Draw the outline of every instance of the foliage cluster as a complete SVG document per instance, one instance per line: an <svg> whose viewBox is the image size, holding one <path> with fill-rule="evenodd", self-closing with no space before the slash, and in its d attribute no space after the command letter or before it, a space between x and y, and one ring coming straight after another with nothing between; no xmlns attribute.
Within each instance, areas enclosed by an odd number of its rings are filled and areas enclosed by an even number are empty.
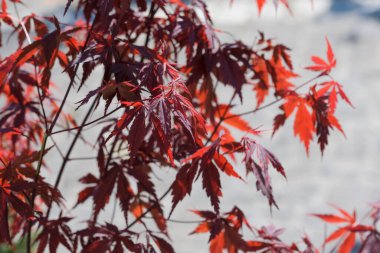
<svg viewBox="0 0 380 253"><path fill-rule="evenodd" d="M11 35L17 36L18 48L0 61L0 92L2 104L0 122L1 141L0 146L0 242L11 245L18 239L24 240L27 252L56 252L65 248L71 252L174 252L167 225L177 205L192 192L193 183L199 180L211 204L211 210L192 210L201 219L192 234L209 233L210 252L222 252L224 248L230 252L319 252L306 235L300 243L286 244L279 239L282 230L272 226L253 228L237 206L228 212L220 210L222 195L221 175L228 176L238 184L244 182L247 175L255 177L257 190L266 198L270 207L277 207L269 174L272 168L285 178L285 170L274 154L260 144L258 137L263 130L251 126L243 117L278 104L279 112L274 117L272 134L276 133L293 114L294 135L300 139L308 153L311 142L316 138L322 153L325 149L330 132L335 129L344 132L335 115L338 99L352 105L341 86L330 74L337 62L328 39L326 57L313 56L309 70L315 72L315 77L305 83L297 84L297 76L287 47L261 33L252 47L239 40L225 42L220 39L221 30L215 28L205 1L194 0L189 3L181 0L79 0L77 4L77 20L69 25L54 17L42 17L35 14L19 17L17 9L22 0L2 0L1 23L12 30ZM68 217L64 204L65 192L60 192L60 184L68 163L75 160L73 150L76 145L96 150L97 167L79 179L84 188L78 193L77 206L92 201L92 215L84 230L75 231L69 222L80 217ZM362 252L377 252L380 246L379 234L374 225L380 216L380 205L374 205L372 209L373 225L363 225L357 221L356 216L338 208L339 215L315 215L328 223L344 224L326 239L326 244L341 238L337 245L339 252L349 252L358 234L363 241ZM152 175L164 167L177 172L164 194L158 195ZM56 175L55 184L49 184L40 172L46 168L45 154L56 151L63 160L50 170ZM75 118L65 106L71 94L85 86L91 89L77 104L77 110L83 112L83 119ZM113 207L121 209L126 224L116 224L98 219L100 213ZM238 108L244 105L242 87L251 89L257 105L244 113ZM65 74L70 80L62 97L56 92L55 81ZM70 134L72 138L65 153L53 138L60 134ZM221 84L232 89L228 103L221 103L218 94ZM98 84L86 82L97 66L103 68L103 75ZM101 127L96 138L86 139L84 133L92 126ZM246 176L239 175L235 167L241 163L246 167ZM53 205L62 210L59 216L51 217L50 212ZM171 195L172 207L163 207L162 200ZM254 235L250 238L242 237L243 226ZM104 112L103 116L93 119L93 113L99 110ZM256 0L260 12L266 0ZM68 12L73 0L68 0L64 13ZM281 0L276 2L289 8L287 0ZM63 71L61 75L52 75L57 68ZM115 196L115 205L109 204L111 196ZM245 136L235 136L236 129ZM146 221L153 218L154 224Z"/></svg>

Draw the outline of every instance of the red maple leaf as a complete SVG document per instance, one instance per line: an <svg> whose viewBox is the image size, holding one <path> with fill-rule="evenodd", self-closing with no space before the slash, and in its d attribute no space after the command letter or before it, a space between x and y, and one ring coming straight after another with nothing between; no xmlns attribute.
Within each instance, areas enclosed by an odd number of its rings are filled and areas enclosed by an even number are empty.
<svg viewBox="0 0 380 253"><path fill-rule="evenodd" d="M307 104L303 99L299 99L298 106L296 115L294 123L294 134L299 136L300 140L304 143L307 153L309 153L309 146L310 142L313 138L313 134L315 131L315 129L312 118L312 115L307 106Z"/></svg>
<svg viewBox="0 0 380 253"><path fill-rule="evenodd" d="M277 205L273 197L272 188L269 175L269 163L281 174L285 177L285 172L281 164L273 154L255 141L246 137L242 138L242 145L244 149L245 156L244 161L246 165L247 173L251 172L255 175L256 179L256 184L257 190L261 191L264 196L268 199L270 207L273 203L277 208Z"/></svg>
<svg viewBox="0 0 380 253"><path fill-rule="evenodd" d="M335 56L330 43L328 39L326 37L327 49L327 61L326 61L321 58L316 56L312 56L312 61L316 64L305 68L307 69L318 72L322 72L324 74L328 74L336 65L336 61Z"/></svg>
<svg viewBox="0 0 380 253"><path fill-rule="evenodd" d="M259 14L260 16L262 9L266 3L268 1L264 0L256 0L257 5ZM279 0L280 4L281 3L291 12L290 6L289 5L288 0ZM274 2L276 9L278 5L278 0Z"/></svg>
<svg viewBox="0 0 380 253"><path fill-rule="evenodd" d="M43 253L48 246L49 252L56 253L60 244L70 251L72 251L72 232L67 224L72 218L64 217L60 216L58 219L52 220L41 220L40 223L43 228L41 232L36 239L39 243L37 253Z"/></svg>
<svg viewBox="0 0 380 253"><path fill-rule="evenodd" d="M211 201L211 203L217 213L219 210L219 197L222 196L220 177L219 170L230 176L241 179L228 160L220 152L220 147L231 141L229 140L224 140L223 138L219 138L208 146L199 149L190 156L183 160L182 163L192 162L189 164L185 164L178 173L176 179L171 186L173 199L172 202L172 207L171 214L175 207L186 195L191 193L192 185L196 179L195 176L198 175L198 176L202 175L202 185Z"/></svg>
<svg viewBox="0 0 380 253"><path fill-rule="evenodd" d="M209 250L213 253L222 253L224 248L229 252L235 252L242 251L246 252L263 250L271 245L262 241L246 241L240 233L244 224L249 230L253 231L252 228L246 219L243 212L239 208L235 207L229 212L227 212L222 215L209 211L192 210L192 212L205 219L189 234L210 233L209 242L210 243Z"/></svg>
<svg viewBox="0 0 380 253"><path fill-rule="evenodd" d="M311 110L307 100L299 96L295 92L291 95L287 95L285 103L280 107L283 111L283 113L276 116L274 120L274 125L273 134L280 128L296 109L296 114L293 127L294 131L294 135L299 137L304 144L307 153L309 153L309 146L315 132L314 121L312 115L313 111Z"/></svg>
<svg viewBox="0 0 380 253"><path fill-rule="evenodd" d="M326 244L341 238L341 241L339 242L338 253L350 253L355 245L356 241L356 235L359 233L370 232L375 229L371 226L362 225L357 221L356 214L355 210L352 215L347 212L343 209L338 207L332 206L338 210L340 215L328 214L312 214L312 215L321 219L327 223L334 224L334 223L341 224L345 224L344 226L340 227L329 235L325 240L324 244Z"/></svg>

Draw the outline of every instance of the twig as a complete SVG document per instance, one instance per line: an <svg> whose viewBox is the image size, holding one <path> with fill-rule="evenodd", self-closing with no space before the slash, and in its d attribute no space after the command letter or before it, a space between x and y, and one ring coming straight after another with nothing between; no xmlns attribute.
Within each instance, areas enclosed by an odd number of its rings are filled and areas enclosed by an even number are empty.
<svg viewBox="0 0 380 253"><path fill-rule="evenodd" d="M39 98L41 107L43 114L45 127L46 131L48 128L47 119L43 103L42 98L42 97L38 81L37 65L34 56L32 57L34 65L35 77L36 85ZM32 41L28 32L19 14L17 6L15 2L13 2L13 4L18 21L22 28L29 44L29 45L32 44Z"/></svg>
<svg viewBox="0 0 380 253"><path fill-rule="evenodd" d="M205 144L206 147L209 142L210 142L212 138L216 133L218 129L222 123L226 118L225 117L228 111L228 109L232 104L233 100L235 97L237 93L236 91L235 91L231 98L230 99L230 100L227 107L222 116L221 116L219 121L214 128L213 132L211 134L207 140Z"/></svg>
<svg viewBox="0 0 380 253"><path fill-rule="evenodd" d="M63 160L64 156L63 153L59 146L56 142L52 136L50 136L50 138L54 145L57 149L59 154L60 154L60 155Z"/></svg>
<svg viewBox="0 0 380 253"><path fill-rule="evenodd" d="M48 125L47 118L44 106L42 97L41 90L39 86L38 78L37 67L36 61L35 60L33 56L34 67L35 71L35 77L37 90L39 98L40 104L43 114L44 121L45 127L45 131L49 130L48 129Z"/></svg>
<svg viewBox="0 0 380 253"><path fill-rule="evenodd" d="M82 130L84 126L83 126L86 122L90 116L94 107L95 107L96 102L96 98L93 103L90 107L82 122L82 125L76 129L78 130L72 142L71 143L69 148L65 156L64 157L54 185L54 189L57 189L62 177L64 169L67 163L70 159L69 158L74 147L81 134ZM52 202L50 202L48 206L48 212L47 210L46 218L48 218L49 217L52 205Z"/></svg>
<svg viewBox="0 0 380 253"><path fill-rule="evenodd" d="M113 224L116 212L117 207L117 203L118 201L116 195L115 197L114 204L111 218L110 223Z"/></svg>
<svg viewBox="0 0 380 253"><path fill-rule="evenodd" d="M111 148L108 154L108 156L105 167L104 168L104 172L106 173L110 164L111 160L112 160L112 156L114 152L114 150L116 146L120 133L118 133L114 138L114 140L112 144ZM94 215L92 222L93 227L96 223L98 218L98 215ZM92 236L90 236L89 241L93 240L92 239ZM115 198L115 203L117 202L117 198ZM115 210L114 211L115 213Z"/></svg>
<svg viewBox="0 0 380 253"><path fill-rule="evenodd" d="M155 3L156 2L152 1L149 12L149 18L148 16L149 22L145 22L147 23L151 23L158 8L155 11ZM147 34L144 45L147 49L148 46L151 34L151 32L152 26L148 24L148 29ZM143 56L140 61L142 64L144 60Z"/></svg>
<svg viewBox="0 0 380 253"><path fill-rule="evenodd" d="M30 44L32 44L32 41L24 24L24 23L20 17L16 3L17 2L13 2L13 4L17 18L18 18L19 23L21 26L29 43Z"/></svg>
<svg viewBox="0 0 380 253"><path fill-rule="evenodd" d="M48 135L50 135L53 131L55 125L63 109L65 103L67 99L71 89L74 83L75 78L79 68L79 64L77 64L74 70L74 72L69 84L69 85L64 95L63 99L59 108L52 122L48 131ZM89 30L83 47L81 50L81 53L83 53L89 42L91 37L91 34L93 30L95 21L94 21ZM97 17L96 16L94 20L96 20Z"/></svg>
<svg viewBox="0 0 380 253"><path fill-rule="evenodd" d="M39 158L34 180L34 184L35 184L33 188L32 195L30 202L32 212L34 213L34 202L36 195L37 184L40 172L42 165L43 157L45 152L46 144L48 137L49 136L45 133L42 141L41 148L39 152ZM32 225L33 221L31 219L28 224L27 243L27 252L30 253L31 251L31 233Z"/></svg>
<svg viewBox="0 0 380 253"><path fill-rule="evenodd" d="M94 120L84 124L77 127L70 128L57 131L51 133L51 135L54 135L59 133L71 131L80 129L93 124L94 123L99 121L105 118L122 108L123 108L123 106L119 106L113 110Z"/></svg>
<svg viewBox="0 0 380 253"><path fill-rule="evenodd" d="M6 167L7 165L1 156L0 155L0 160L2 164Z"/></svg>
<svg viewBox="0 0 380 253"><path fill-rule="evenodd" d="M43 157L45 152L46 144L48 136L45 131L40 150L38 163L34 179L34 183L35 185L32 191L32 195L30 201L30 203L33 216L34 214L34 202L36 195L37 188L37 184L41 169L42 165ZM37 89L41 106L43 113L45 127L46 131L48 127L47 124L47 120L45 110L43 105L42 98L39 87L38 83L37 66L34 58L33 56L35 74L36 84ZM23 22L20 17L16 3L14 1L14 8L20 24L24 32L29 44L32 44L32 42L29 35L27 30ZM32 220L28 222L27 242L26 249L28 253L32 252L31 251L31 238Z"/></svg>
<svg viewBox="0 0 380 253"><path fill-rule="evenodd" d="M131 223L128 225L126 229L128 229L135 225L135 224L143 218L149 213L159 204L158 201L157 201L148 208L138 217ZM160 202L163 199L170 193L171 187L169 187L165 192L159 199Z"/></svg>
<svg viewBox="0 0 380 253"><path fill-rule="evenodd" d="M225 118L225 120L229 119L246 115L251 114L253 114L257 112L273 105L284 99L285 98L281 97L267 104L250 111L245 112L238 114L232 115L228 117ZM294 91L298 90L303 87L307 85L317 79L325 75L326 74L322 73L318 75L298 86L292 91Z"/></svg>
<svg viewBox="0 0 380 253"><path fill-rule="evenodd" d="M324 223L324 242L326 241L327 235L327 225L328 224ZM326 244L324 243L323 243L322 248L322 253L325 253L326 248Z"/></svg>
<svg viewBox="0 0 380 253"><path fill-rule="evenodd" d="M49 135L51 135L53 129L57 121L65 103L71 88L73 86L75 77L77 72L79 68L79 64L75 67L73 75L70 81L68 89L67 89L58 111L47 133ZM60 169L55 183L54 188L56 190L61 179L64 169L72 150L75 145L76 142L80 135L82 128L83 127L80 127L75 137L68 151L67 152ZM88 31L86 39L82 49L81 48L81 53L83 53L89 42L91 37L91 34L93 30L96 18L97 18L98 14L96 14L94 21L91 26L89 31ZM48 205L48 209L47 211L46 218L48 218L51 210L52 205L52 201L50 201ZM91 106L89 111L85 117L83 121L83 123L85 123L90 115L92 110L92 106ZM93 103L94 107L95 103Z"/></svg>
<svg viewBox="0 0 380 253"><path fill-rule="evenodd" d="M179 220L173 219L164 219L168 222L183 224L198 224L204 222L200 220L198 221L194 220L194 221ZM154 217L151 217L147 216L146 218L150 219L154 219Z"/></svg>
<svg viewBox="0 0 380 253"><path fill-rule="evenodd" d="M91 157L81 157L69 158L70 161L74 161L87 160L93 160L98 158L95 156Z"/></svg>

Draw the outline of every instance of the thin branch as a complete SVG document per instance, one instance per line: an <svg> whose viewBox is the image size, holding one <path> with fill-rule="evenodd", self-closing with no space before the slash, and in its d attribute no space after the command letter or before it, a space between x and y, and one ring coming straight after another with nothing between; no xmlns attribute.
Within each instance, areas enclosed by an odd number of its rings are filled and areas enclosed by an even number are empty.
<svg viewBox="0 0 380 253"><path fill-rule="evenodd" d="M180 220L172 219L168 219L166 220L173 223L188 224L198 224L204 222L202 221L195 221L197 220L192 221Z"/></svg>
<svg viewBox="0 0 380 253"><path fill-rule="evenodd" d="M50 136L50 138L52 141L54 145L57 149L59 154L60 154L60 155L63 160L64 156L63 153L59 146L56 142L52 136Z"/></svg>
<svg viewBox="0 0 380 253"><path fill-rule="evenodd" d="M118 133L114 138L114 140L112 144L111 148L108 154L108 157L104 169L105 174L108 170L108 166L109 168L112 158L112 156L114 152L120 133ZM96 224L98 217L98 215L94 215L92 223L94 225ZM116 207L117 200L117 196L115 199L115 205ZM91 238L90 236L89 241L91 241L92 237ZM115 211L114 209L113 215L114 216ZM113 221L113 216L112 218Z"/></svg>
<svg viewBox="0 0 380 253"><path fill-rule="evenodd" d="M160 201L163 199L170 193L171 187L169 187L159 199L160 200L153 204L148 208L138 217L131 223L128 225L126 229L128 229L135 225L135 224L143 218L155 208L159 203L159 202Z"/></svg>
<svg viewBox="0 0 380 253"><path fill-rule="evenodd" d="M69 148L66 154L63 159L63 161L60 168L54 185L54 189L57 189L62 177L64 169L67 163L70 159L69 158L74 147L81 134L83 127L86 123L92 112L92 111L96 104L96 100L98 99L95 99L89 109L82 122L81 126L76 129L78 130L72 142L71 143ZM49 217L52 205L52 202L50 202L48 206L48 210L46 216L47 219Z"/></svg>
<svg viewBox="0 0 380 253"><path fill-rule="evenodd" d="M18 19L19 23L21 26L24 32L29 44L32 44L32 41L24 24L24 23L20 17L17 6L15 2L13 2L14 7L16 15Z"/></svg>
<svg viewBox="0 0 380 253"><path fill-rule="evenodd" d="M114 138L114 142L112 144L111 148L109 152L107 161L105 167L105 172L107 172L109 166L112 159L113 154L118 140L118 138L120 135L120 133L118 133Z"/></svg>
<svg viewBox="0 0 380 253"><path fill-rule="evenodd" d="M41 148L39 152L39 157L38 164L36 170L35 178L34 179L34 183L37 184L38 179L42 165L44 153L45 153L46 144L47 142L48 136L45 134L42 141ZM31 201L31 206L33 211L34 204L34 200L36 193L36 185L33 190Z"/></svg>
<svg viewBox="0 0 380 253"><path fill-rule="evenodd" d="M215 86L214 86L212 91L213 97L214 102L215 102L219 118L220 117L222 117L220 110L220 108L216 94L216 91L220 83L218 79L217 80Z"/></svg>
<svg viewBox="0 0 380 253"><path fill-rule="evenodd" d="M36 196L37 184L40 173L41 167L42 167L43 157L45 153L46 144L48 137L48 136L45 132L42 142L41 147L39 153L39 158L34 179L34 182L35 186L33 187L32 196L30 202L31 209L34 214L34 201ZM31 219L28 224L27 243L27 252L30 253L31 251L31 233L32 225L33 221Z"/></svg>
<svg viewBox="0 0 380 253"><path fill-rule="evenodd" d="M207 140L205 144L205 146L210 142L212 138L216 133L218 130L218 129L222 123L226 118L225 117L228 111L228 109L231 105L237 93L236 90L233 95L231 97L227 107L222 116L221 116L219 121L214 128L213 132L211 134Z"/></svg>
<svg viewBox="0 0 380 253"><path fill-rule="evenodd" d="M46 132L45 132L40 150L38 163L35 174L34 181L35 186L33 187L32 194L30 201L30 204L32 212L34 213L34 202L36 195L37 188L37 184L41 169L42 165L43 157L45 152L46 144L48 136L47 136ZM42 98L39 87L38 81L37 66L35 60L33 56L35 75L36 85L38 93L41 106L43 113L45 127L46 131L48 127L47 124L47 120L45 110L43 105ZM23 22L20 17L16 3L14 1L14 8L20 24L24 32L29 44L32 44L32 42L29 35L27 30ZM28 225L27 240L26 250L29 253L31 252L31 237L32 221L29 221Z"/></svg>
<svg viewBox="0 0 380 253"><path fill-rule="evenodd" d="M51 135L54 135L59 133L71 131L81 129L87 126L92 125L92 124L101 120L105 118L122 108L123 108L123 106L119 106L113 110L94 120L77 127L70 128L57 131L51 133Z"/></svg>
<svg viewBox="0 0 380 253"><path fill-rule="evenodd" d="M209 143L218 130L218 129L223 122L225 120L250 114L253 114L259 111L269 107L275 104L283 99L283 97L281 97L267 104L257 108L253 110L238 114L232 115L228 117L226 117L226 116L228 109L226 109L224 113L221 117L219 121L214 128L213 132L211 134L207 140L205 144L206 145ZM307 85L313 81L325 75L326 74L322 73L318 75L300 85L293 90L295 91ZM237 93L235 91L228 104L227 108L231 107L232 102L235 97Z"/></svg>
<svg viewBox="0 0 380 253"><path fill-rule="evenodd" d="M7 165L1 156L0 155L0 160L2 164L6 167Z"/></svg>
<svg viewBox="0 0 380 253"><path fill-rule="evenodd" d="M155 2L152 1L150 8L149 13L148 21L147 20L146 24L148 23L148 29L147 34L144 45L146 49L148 46L148 44L150 39L152 26L150 24L152 21L156 12L157 12L158 8L155 11ZM144 57L142 57L140 62L143 63L144 59Z"/></svg>
<svg viewBox="0 0 380 253"><path fill-rule="evenodd" d="M98 158L95 156L91 157L81 157L69 158L70 161L74 161L87 160L93 160Z"/></svg>
<svg viewBox="0 0 380 253"><path fill-rule="evenodd" d="M110 223L113 224L116 213L117 205L118 200L116 196L115 197L114 204L111 218Z"/></svg>
<svg viewBox="0 0 380 253"><path fill-rule="evenodd" d="M120 136L121 132L114 137L114 139L110 151L109 150L107 161L104 170L106 172L108 171L108 167L110 166L111 161L113 158L113 154ZM117 203L118 200L116 195L115 198L113 210L111 220L111 224L112 224L116 213ZM98 215L94 215L92 222L93 227L96 223L99 216ZM89 242L92 240L92 236L91 235L89 239L88 243ZM120 150L120 145L119 148Z"/></svg>
<svg viewBox="0 0 380 253"><path fill-rule="evenodd" d="M198 221L194 220L192 221L188 220L190 221L183 220L169 219L165 219L165 221L174 223L185 224L198 224L204 222L200 220ZM154 219L154 217L147 216L146 218L150 219Z"/></svg>
<svg viewBox="0 0 380 253"><path fill-rule="evenodd" d="M327 237L327 225L328 224L324 223L324 238L322 246L322 253L325 253L326 249L326 243L323 243L326 241Z"/></svg>
<svg viewBox="0 0 380 253"><path fill-rule="evenodd" d="M58 111L47 133L47 135L51 135L53 129L59 117L67 98L71 88L72 87L74 83L75 77L79 68L79 64L77 64L74 70L73 76L70 81L69 86L67 89L65 94ZM55 183L54 188L56 190L60 181L65 167L72 150L76 142L80 135L82 128L79 128L77 133L72 143L71 144L69 149L64 159L60 169ZM95 21L91 25L90 29L87 34L85 42L82 49L81 48L81 53L83 53L87 46L90 40L92 31L94 27ZM48 205L48 209L47 211L46 218L48 218L51 210L52 205L52 201L50 201ZM92 107L91 106L89 111L85 117L83 121L83 123L85 123L90 115L92 108L95 104L94 102ZM96 19L98 15L98 13L95 18Z"/></svg>
<svg viewBox="0 0 380 253"><path fill-rule="evenodd" d="M46 131L48 128L47 119L43 103L41 92L38 81L37 65L34 56L31 58L33 59L35 76L36 85L39 98L41 107L43 114L44 122ZM14 9L18 20L18 22L21 26L23 30L29 44L29 45L32 44L32 41L28 32L19 14L19 12L17 6L15 2L13 2Z"/></svg>
<svg viewBox="0 0 380 253"><path fill-rule="evenodd" d="M87 145L91 147L93 147L96 145L87 140L82 136L78 137ZM73 136L74 136L77 134L73 131L67 131L67 134ZM56 126L58 126L63 129L64 128L67 126L64 126L58 123L56 123ZM50 138L52 135L49 136L49 137Z"/></svg>
<svg viewBox="0 0 380 253"><path fill-rule="evenodd" d="M75 66L74 72L75 73L71 79L68 87L64 95L63 99L59 108L52 122L48 131L49 135L51 134L58 119L63 109L64 105L65 104L71 89L74 83L75 77L77 72L79 68L79 64Z"/></svg>
<svg viewBox="0 0 380 253"><path fill-rule="evenodd" d="M79 68L79 64L78 63L75 67L72 78L71 79L68 87L64 95L63 99L59 108L52 122L48 131L48 135L50 135L53 131L55 125L63 109L65 103L67 99L71 89L74 84L77 73ZM89 30L84 44L82 50L81 48L81 53L83 53L87 46L90 40L92 31L94 27L95 21L94 21ZM96 19L98 15L97 13L97 16L94 18Z"/></svg>
<svg viewBox="0 0 380 253"><path fill-rule="evenodd" d="M37 65L35 60L33 56L34 67L35 71L35 77L37 90L39 98L40 105L43 113L44 123L45 127L45 131L49 130L48 129L48 125L46 113L43 102L43 100L42 96L41 91L38 80Z"/></svg>
<svg viewBox="0 0 380 253"><path fill-rule="evenodd" d="M232 115L228 117L225 118L225 120L233 118L255 113L259 111L269 107L275 104L284 99L284 97L281 97L267 104L250 111L245 112L238 114ZM295 91L296 91L307 85L320 77L326 75L322 73L318 75L298 86L294 89L292 90Z"/></svg>
<svg viewBox="0 0 380 253"><path fill-rule="evenodd" d="M69 161L74 161L93 160L98 158L95 156L90 156L88 157L79 157L69 158ZM112 160L120 159L124 159L129 157L129 156L127 153L126 155L120 156L112 157ZM105 155L105 157L108 157L108 155Z"/></svg>
<svg viewBox="0 0 380 253"><path fill-rule="evenodd" d="M44 122L46 131L48 128L48 126L47 119L42 97L41 92L39 85L38 78L37 66L36 61L34 56L31 58L33 59L35 76L36 85L40 103L43 114ZM24 24L24 23L20 17L17 6L15 2L13 2L14 7L16 14L17 17L26 37L29 44L29 45L32 44L32 41L28 32Z"/></svg>

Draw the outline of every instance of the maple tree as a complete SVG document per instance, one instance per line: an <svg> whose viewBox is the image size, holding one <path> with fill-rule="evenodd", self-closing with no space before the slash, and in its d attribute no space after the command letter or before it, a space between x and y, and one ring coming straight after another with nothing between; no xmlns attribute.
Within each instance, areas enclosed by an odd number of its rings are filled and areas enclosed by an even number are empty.
<svg viewBox="0 0 380 253"><path fill-rule="evenodd" d="M0 243L12 245L17 239L26 240L26 252L58 252L64 248L70 252L174 252L167 224L176 208L185 197L191 194L194 184L198 179L211 203L212 210L191 210L202 219L191 234L209 233L210 252L222 252L225 248L229 252L319 252L306 235L300 243L287 244L279 239L283 230L270 226L255 229L236 205L229 213L220 209L223 192L220 175L236 178L236 184L246 179L235 170L238 164L245 165L247 177L251 174L256 178L256 188L267 200L270 207L277 207L269 173L272 168L286 178L285 169L273 153L261 145L258 137L263 131L249 124L243 117L278 104L280 113L274 117L272 134L276 133L294 113L294 135L300 139L308 153L311 142L316 138L322 152L325 150L331 130L337 129L344 134L343 129L335 115L338 99L352 105L341 86L330 74L337 62L331 45L327 38L327 60L313 55L312 66L305 68L316 73L315 77L305 83L297 84L289 48L260 33L254 47L240 41L224 42L219 39L220 30L215 28L205 1L157 0L149 1L93 0L76 2L78 17L74 23L64 23L55 17L42 17L33 13L19 18L17 8L23 3L19 0L1 0L1 22L12 30L11 36L17 36L18 49L1 58L0 73L0 94L3 102L0 114ZM96 167L79 179L83 188L79 191L75 208L87 202L92 202L91 217L88 221L86 228L76 231L70 222L81 217L71 217L64 205L65 192L61 191L60 184L68 163L73 160L73 150L76 145L96 151ZM363 241L361 252L373 252L380 247L380 236L374 225L361 225L352 215L339 208L340 215L314 215L329 223L345 224L326 239L326 243L342 238L337 245L339 252L349 252L359 234ZM158 194L153 176L156 170L163 167L170 168L176 175L163 194ZM42 174L47 167L46 154L57 152L63 160L50 169L56 177L54 184L49 184ZM85 115L82 119L77 118L65 107L72 93L88 88L87 95L75 104L76 109ZM99 218L99 214L113 207L121 209L126 224L117 225ZM249 87L256 98L256 107L241 113L244 104L243 87ZM54 137L63 133L72 135L66 153L54 142ZM223 84L232 90L228 103L220 103L219 84ZM56 92L56 80L65 74L69 79L63 94ZM100 65L103 69L103 76L98 83L88 83L89 78ZM88 126L98 126L98 135L90 140L85 135ZM371 214L375 223L379 217L379 205L374 205ZM244 226L255 236L246 239L241 232ZM162 199L172 196L172 207L163 206ZM259 13L268 1L256 0ZM56 217L51 217L52 207L59 208L60 214ZM68 0L63 13L68 12L74 1ZM280 3L291 11L287 0L274 1ZM97 111L104 113L98 119L91 116ZM237 136L232 130L237 130L245 136ZM154 221L154 225L145 221L151 217ZM52 68L61 70L58 76ZM116 202L110 206L111 198ZM307 91L301 92L303 86Z"/></svg>

